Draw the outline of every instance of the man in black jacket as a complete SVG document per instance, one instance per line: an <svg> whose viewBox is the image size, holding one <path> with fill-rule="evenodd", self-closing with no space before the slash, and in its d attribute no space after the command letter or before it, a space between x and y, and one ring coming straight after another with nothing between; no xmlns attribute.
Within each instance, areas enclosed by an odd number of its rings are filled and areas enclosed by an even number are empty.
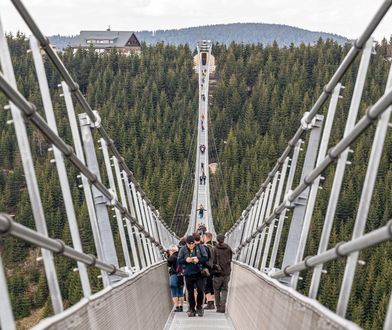
<svg viewBox="0 0 392 330"><path fill-rule="evenodd" d="M186 287L188 292L189 307L188 314L189 317L194 317L197 311L198 316L203 316L204 312L203 307L204 292L203 291L203 279L201 275L201 270L203 266L208 260L207 252L203 246L196 246L194 237L191 235L186 238L186 246L182 247L179 253L177 263L182 266L185 278ZM197 307L196 305L194 292L197 288Z"/></svg>
<svg viewBox="0 0 392 330"><path fill-rule="evenodd" d="M232 255L233 253L231 249L228 245L224 243L225 236L220 234L221 235L217 235L217 243L214 248L213 277L213 286L215 297L215 301L217 312L225 313L226 302L228 290L228 284L230 279Z"/></svg>

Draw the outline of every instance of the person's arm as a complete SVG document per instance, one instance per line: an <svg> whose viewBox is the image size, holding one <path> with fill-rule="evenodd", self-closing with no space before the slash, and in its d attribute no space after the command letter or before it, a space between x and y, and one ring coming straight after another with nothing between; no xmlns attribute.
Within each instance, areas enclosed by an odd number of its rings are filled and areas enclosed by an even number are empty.
<svg viewBox="0 0 392 330"><path fill-rule="evenodd" d="M203 246L199 246L200 254L201 257L199 261L200 263L205 264L208 260L208 255L205 247Z"/></svg>
<svg viewBox="0 0 392 330"><path fill-rule="evenodd" d="M181 248L181 249L178 255L177 259L177 263L180 265L184 265L186 263L185 258L185 251L186 253L185 249Z"/></svg>

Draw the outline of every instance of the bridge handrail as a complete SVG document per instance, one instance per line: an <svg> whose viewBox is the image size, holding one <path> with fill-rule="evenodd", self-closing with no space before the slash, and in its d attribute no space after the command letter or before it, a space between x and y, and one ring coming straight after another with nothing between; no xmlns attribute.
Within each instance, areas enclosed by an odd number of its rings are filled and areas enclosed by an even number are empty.
<svg viewBox="0 0 392 330"><path fill-rule="evenodd" d="M386 0L380 7L359 38L354 41L353 45L328 83L324 86L323 91L307 115L303 117L305 123L310 124L315 116L328 99L337 84L341 79L349 67L354 61L363 48L366 42L370 37L392 5L392 0ZM260 196L274 176L277 171L296 144L305 130L302 124L300 125L293 137L288 143L287 147L277 161L273 168L268 174L266 180L262 183L261 187L238 220L232 226L226 234L230 234L239 224L244 218L251 208L252 202L255 202Z"/></svg>
<svg viewBox="0 0 392 330"><path fill-rule="evenodd" d="M119 210L124 217L125 217L135 226L154 244L163 252L165 249L159 242L155 240L151 233L148 232L130 213L113 195L113 194L98 178L77 156L74 152L72 147L64 142L49 126L39 113L37 111L35 105L26 100L22 95L9 84L2 73L0 73L0 87L4 93L24 114L26 119L30 120L45 136L51 143L55 145L70 162L84 174L91 184L95 186L111 203L115 207Z"/></svg>
<svg viewBox="0 0 392 330"><path fill-rule="evenodd" d="M10 235L21 239L37 246L51 251L58 255L62 255L70 259L81 262L89 266L93 266L110 274L111 275L117 275L121 277L128 277L130 274L121 270L114 265L106 263L92 255L78 251L67 245L60 239L53 239L39 233L38 232L18 223L12 219L10 215L4 213L0 213L0 232L1 236L6 236Z"/></svg>
<svg viewBox="0 0 392 330"><path fill-rule="evenodd" d="M332 248L320 254L313 256L308 256L300 262L293 265L286 266L283 270L269 273L269 276L276 279L286 277L304 270L315 267L318 265L340 258L345 257L354 252L360 251L364 249L392 239L392 218L387 225L372 231L356 239L346 242L341 242L337 244Z"/></svg>
<svg viewBox="0 0 392 330"><path fill-rule="evenodd" d="M268 225L285 209L291 207L291 203L308 187L309 187L322 172L339 157L339 155L357 139L361 134L365 130L392 104L392 89L391 89L381 97L373 106L369 108L365 115L362 117L349 134L328 151L327 156L322 160L320 164L311 171L294 190L290 192L286 198L278 207L274 209L272 213L253 233L243 240L243 243L235 250L238 252L249 243L251 239L255 238L259 232L262 232L264 228Z"/></svg>
<svg viewBox="0 0 392 330"><path fill-rule="evenodd" d="M102 125L100 120L94 112L84 96L81 92L77 83L73 79L69 72L57 54L51 46L48 38L43 34L26 8L20 0L11 0L17 10L49 58L61 76L67 84L72 94L74 94L79 103L90 119L96 126L104 140L106 141L107 145L118 160L119 164L127 174L130 179L153 212L161 223L174 237L178 239L178 237L171 229L161 217L152 203L148 198L135 178L132 171L128 167L125 161Z"/></svg>

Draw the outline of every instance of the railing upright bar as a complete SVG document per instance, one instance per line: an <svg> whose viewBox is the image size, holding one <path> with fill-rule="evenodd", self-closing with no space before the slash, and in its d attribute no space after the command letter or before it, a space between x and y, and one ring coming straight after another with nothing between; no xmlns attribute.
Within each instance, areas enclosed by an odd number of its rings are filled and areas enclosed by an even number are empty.
<svg viewBox="0 0 392 330"><path fill-rule="evenodd" d="M132 194L136 214L136 218L139 224L140 225L144 227L143 224L140 213L139 203L137 191L134 184L131 181L130 185L130 189ZM142 246L145 263L144 267L148 267L150 263L149 260L149 254L147 248L146 241L144 235L140 235L141 245Z"/></svg>
<svg viewBox="0 0 392 330"><path fill-rule="evenodd" d="M147 215L146 208L146 204L142 196L140 196L140 204L142 217L144 220L144 224L148 230L148 232L151 234L149 235L153 235L149 223L149 219ZM150 256L151 264L155 262L154 261L153 247L150 241L148 240L147 239L147 244L149 251Z"/></svg>
<svg viewBox="0 0 392 330"><path fill-rule="evenodd" d="M142 269L146 267L144 253L142 246L141 237L138 228L133 224L131 224L132 234L132 236L136 242L139 258L136 259L137 263L136 268L137 266L138 270ZM136 214L135 207L131 190L131 185L128 179L128 176L125 171L122 171L125 189L128 200L129 210L132 217L136 219L137 215Z"/></svg>
<svg viewBox="0 0 392 330"><path fill-rule="evenodd" d="M129 269L131 269L131 265L129 251L124 229L124 224L122 216L118 208L114 207L115 215L119 232L122 249L126 266ZM105 140L102 137L99 141L101 145L104 161L109 182L109 186L115 197L117 198L117 191L112 169L112 165L110 161L110 158L107 145Z"/></svg>
<svg viewBox="0 0 392 330"><path fill-rule="evenodd" d="M279 175L279 183L274 204L274 209L278 206L281 200L283 189L285 182L288 165L288 161L289 159L287 156L282 166L281 172ZM275 227L278 219L276 219L269 225L267 241L265 246L264 251L263 259L261 268L262 270L266 267L267 261L268 255L269 257L270 247Z"/></svg>
<svg viewBox="0 0 392 330"><path fill-rule="evenodd" d="M294 207L288 234L283 260L283 268L290 264L294 263L296 254L299 247L299 242L300 236L303 226L304 218L310 192L310 188L307 184L303 189L299 189L296 197L291 199L289 206ZM321 132L324 120L324 116L320 115L316 115L311 123L305 128L310 130L310 132L303 165L301 173L301 182L304 182L305 177L314 169L321 136ZM292 281L290 285L294 285ZM293 195L295 193L294 189Z"/></svg>
<svg viewBox="0 0 392 330"><path fill-rule="evenodd" d="M255 223L256 223L256 213L257 207L259 203L259 200L256 200L253 205L251 210L250 213L249 223L248 234L251 233ZM247 246L247 248L245 258L245 263L249 264L249 260L251 255L251 252L254 246L253 241Z"/></svg>
<svg viewBox="0 0 392 330"><path fill-rule="evenodd" d="M98 228L101 239L103 251L103 260L118 267L119 266L117 252L115 247L114 238L110 222L109 211L108 213L107 205L114 196L110 195L108 198L100 189L99 191L95 185L92 188L93 197L98 223ZM99 182L101 182L100 168L99 166L92 134L92 125L94 125L86 114L79 114L79 120L84 149L86 156L86 161L88 168L96 177ZM118 280L118 276L110 276L109 279L111 283Z"/></svg>
<svg viewBox="0 0 392 330"><path fill-rule="evenodd" d="M377 126L367 168L365 179L362 190L361 197L354 226L352 238L353 240L362 236L364 232L366 224L372 197L384 146L385 141L392 109L392 106L389 107L378 119ZM348 256L337 307L337 314L343 317L345 317L346 312L355 274L356 267L358 260L359 252L354 252ZM392 66L391 66L386 87L385 93L392 89Z"/></svg>
<svg viewBox="0 0 392 330"><path fill-rule="evenodd" d="M76 250L83 252L76 215L69 183L63 157L62 153L56 146L52 145L53 153L62 193L68 222L73 245ZM42 99L44 109L48 124L58 136L58 131L51 98L48 83L42 58L37 40L32 35L30 38L30 47L32 52L34 64L36 71ZM91 289L86 266L82 262L77 263L84 297L89 297L91 294Z"/></svg>
<svg viewBox="0 0 392 330"><path fill-rule="evenodd" d="M150 206L145 202L145 207L147 220L149 225L149 229L151 233L152 236L154 237L155 241L158 241L158 237L157 237L154 224L154 220L152 216L152 211ZM155 262L158 262L159 260L158 253L157 253L155 244L152 244L153 255L154 257Z"/></svg>
<svg viewBox="0 0 392 330"><path fill-rule="evenodd" d="M143 229L147 230L147 226L146 225L143 211L142 198L140 194L135 190L136 198L136 206L137 204L136 211L137 212L140 222L140 224L145 228ZM149 241L146 239L144 235L142 237L143 245L145 249L147 266L151 265L152 264L151 260L150 249Z"/></svg>
<svg viewBox="0 0 392 330"><path fill-rule="evenodd" d="M0 325L2 329L16 330L16 328L10 299L4 269L2 260L1 251L0 252L0 291L2 296L0 300Z"/></svg>
<svg viewBox="0 0 392 330"><path fill-rule="evenodd" d="M263 202L260 213L259 224L261 225L264 223L267 206L269 202L271 189L272 185L273 184L269 183L266 188L265 191ZM255 267L259 269L260 263L261 254L263 250L265 235L265 231L263 230L259 232L258 233L259 244L258 246L256 255L254 263Z"/></svg>
<svg viewBox="0 0 392 330"><path fill-rule="evenodd" d="M24 118L21 109L19 109L17 104L11 101L10 106L17 140L19 148L23 167L34 219L37 230L45 236L48 236L48 232L38 184L35 171ZM44 264L45 272L48 284L53 310L55 314L59 313L63 311L63 304L52 253L43 249L42 253ZM17 90L16 81L7 42L1 21L0 22L0 63L4 76L0 73L1 77L11 90Z"/></svg>
<svg viewBox="0 0 392 330"><path fill-rule="evenodd" d="M261 271L264 271L264 269L266 265L268 255L268 251L272 237L274 222L275 221L272 221L268 228L268 230L267 239L264 248L263 246L264 251L262 261L260 267ZM275 193L277 186L278 176L279 178L280 173L281 172L277 171L274 176L269 202L267 208L266 214L267 218L271 213L273 203L276 204L276 202L274 203L274 200L278 199Z"/></svg>
<svg viewBox="0 0 392 330"><path fill-rule="evenodd" d="M383 330L387 330L392 329L392 291L390 294L389 302L386 314L386 318L385 318Z"/></svg>
<svg viewBox="0 0 392 330"><path fill-rule="evenodd" d="M260 241L261 237L261 234L259 233L254 240L254 247L252 250L252 252L250 260L250 265L252 265L254 266L256 258L256 254L259 248ZM258 204L256 214L257 221L253 230L254 231L257 227L259 224L261 220L260 219L260 215L261 209L263 202L265 193L263 192L260 196L258 202L259 200Z"/></svg>
<svg viewBox="0 0 392 330"><path fill-rule="evenodd" d="M69 87L63 80L61 84L63 91L65 104L69 121L76 154L81 163L85 166L85 159L80 135L77 122L71 94L69 88ZM101 237L99 232L97 219L90 185L86 176L82 172L80 175L81 180L90 221L91 228L93 235L96 252L99 259L104 260L103 254ZM101 271L102 280L105 287L109 285L109 280L108 275L105 271Z"/></svg>
<svg viewBox="0 0 392 330"><path fill-rule="evenodd" d="M295 262L302 260L304 253L313 212L316 202L317 195L320 187L319 186L321 176L318 176L312 183L306 209L301 233L297 251L295 259ZM336 109L339 97L341 87L341 83L338 83L334 89L331 97L323 132L319 149L319 152L317 157L316 166L320 164L325 157L329 143L330 135L334 119ZM292 287L296 288L298 280L299 274L295 274L292 279Z"/></svg>
<svg viewBox="0 0 392 330"><path fill-rule="evenodd" d="M348 157L349 151L347 148L339 157L337 163L332 187L326 213L323 227L318 250L318 254L324 252L327 248L329 241L330 233L332 228L342 184ZM360 102L362 95L373 46L373 40L369 39L363 51L356 81L352 97L343 138L347 137L349 133L353 130L359 109ZM322 265L319 265L313 272L311 285L309 295L312 298L316 298L322 272Z"/></svg>
<svg viewBox="0 0 392 330"><path fill-rule="evenodd" d="M113 155L112 159L115 171L116 178L119 189L120 197L122 205L125 209L129 210L125 193L124 186L124 181L121 174L119 164L117 158ZM128 236L130 243L133 262L133 266L134 266L136 270L140 270L139 260L138 258L136 245L131 222L126 218L124 218Z"/></svg>
<svg viewBox="0 0 392 330"><path fill-rule="evenodd" d="M282 232L286 216L287 208L285 208L279 215L278 227L277 228L272 251L269 265L268 269L273 269L275 266L278 251ZM303 144L303 140L298 140L293 152L293 155L290 162L290 168L289 173L286 184L284 197L291 191L292 185L296 171L298 161L299 153L301 150L301 145ZM275 206L275 211L277 208ZM289 159L288 157L285 159Z"/></svg>

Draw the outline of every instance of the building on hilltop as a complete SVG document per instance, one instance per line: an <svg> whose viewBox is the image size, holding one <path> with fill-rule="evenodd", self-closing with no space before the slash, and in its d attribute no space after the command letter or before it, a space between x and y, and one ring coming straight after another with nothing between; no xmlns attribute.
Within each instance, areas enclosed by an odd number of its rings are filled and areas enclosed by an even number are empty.
<svg viewBox="0 0 392 330"><path fill-rule="evenodd" d="M140 54L141 50L141 46L139 41L134 33L130 31L112 31L109 29L105 31L81 31L79 36L75 38L71 44L71 48L73 48L74 52L78 49L83 48L87 49L91 47L95 49L96 52L101 53L113 49L115 49L120 52L127 55L136 54Z"/></svg>

